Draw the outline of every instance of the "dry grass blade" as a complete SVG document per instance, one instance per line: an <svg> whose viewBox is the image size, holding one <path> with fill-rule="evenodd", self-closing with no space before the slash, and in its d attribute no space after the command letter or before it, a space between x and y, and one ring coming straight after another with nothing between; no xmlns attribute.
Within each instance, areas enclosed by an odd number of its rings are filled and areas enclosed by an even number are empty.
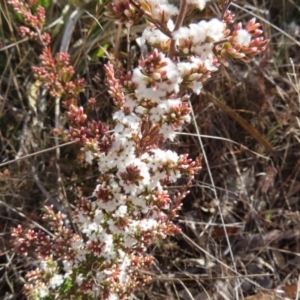
<svg viewBox="0 0 300 300"><path fill-rule="evenodd" d="M274 150L272 146L266 140L252 125L239 115L232 109L223 102L219 100L211 94L206 93L210 95L210 99L214 102L215 105L223 110L229 117L235 121L247 132L260 144L270 153L274 152Z"/></svg>
<svg viewBox="0 0 300 300"><path fill-rule="evenodd" d="M71 141L57 146L50 147L46 149L42 150L40 150L36 152L22 156L23 157L18 157L12 160L7 161L0 164L0 168L1 167L11 164L15 162L29 158L43 153L55 150L59 147L62 147L74 144L76 143L75 141Z"/></svg>

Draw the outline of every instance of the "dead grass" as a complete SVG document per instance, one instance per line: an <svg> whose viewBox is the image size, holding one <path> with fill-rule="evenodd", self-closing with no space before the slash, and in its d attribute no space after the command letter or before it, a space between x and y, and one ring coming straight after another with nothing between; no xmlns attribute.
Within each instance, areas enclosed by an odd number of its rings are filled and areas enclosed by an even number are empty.
<svg viewBox="0 0 300 300"><path fill-rule="evenodd" d="M244 22L249 19L251 14L261 20L267 37L271 39L270 47L264 54L247 65L231 63L230 68L223 68L206 84L205 91L198 97L192 97L194 120L171 146L182 153L189 152L192 158L204 153L203 168L186 200L178 222L184 233L154 246L149 250L156 256L156 262L151 271L153 282L145 291L136 294L138 299L226 299L268 300L273 299L296 299L299 288L300 218L300 96L299 67L300 5L294 0L260 1L240 0L232 7L238 21ZM61 148L59 153L55 150L39 153L56 145L53 130L58 125L62 130L65 126L63 115L59 115L59 123L55 124L55 104L50 99L47 93L34 78L29 66L38 64L39 48L31 42L21 41L15 31L20 21L17 16L11 13L2 0L0 20L1 49L0 54L0 218L0 299L23 299L21 289L26 271L34 267L35 259L15 257L13 253L10 237L11 228L20 223L29 229L46 226L41 220L42 208L45 204L51 204L67 213L72 207L75 199L82 195L89 196L94 187L98 168L86 166L77 145L69 145ZM87 97L94 96L98 102L95 110L90 112L90 116L109 122L113 108L105 88L103 65L107 60L108 54L125 64L128 58L126 32L121 31L110 21L103 18L101 4L96 7L95 0L78 7L70 6L69 11L62 13L67 1L58 3L51 2L47 9L49 29L54 37L53 51L57 53L62 47L70 53L78 74L86 78L88 85L87 93L80 98L81 104L85 106ZM131 64L138 58L139 50L134 38L143 29L140 25L133 28L130 38ZM66 28L71 14L76 8L79 16L74 27ZM32 153L37 155L1 166L5 162ZM59 137L59 144L65 143L64 137ZM58 24L60 19L64 19L64 25Z"/></svg>

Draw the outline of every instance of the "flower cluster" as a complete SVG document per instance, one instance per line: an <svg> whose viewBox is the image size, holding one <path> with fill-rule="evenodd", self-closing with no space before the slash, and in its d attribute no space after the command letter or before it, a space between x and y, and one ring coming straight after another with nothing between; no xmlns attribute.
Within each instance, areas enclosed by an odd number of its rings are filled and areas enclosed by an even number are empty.
<svg viewBox="0 0 300 300"><path fill-rule="evenodd" d="M50 44L51 39L50 35L46 33L42 33L42 29L44 25L45 19L45 10L43 6L38 6L35 14L31 13L32 8L37 4L37 0L28 1L12 0L7 0L7 3L13 6L14 10L18 13L24 18L24 22L26 26L19 26L19 32L21 36L40 42L45 46Z"/></svg>
<svg viewBox="0 0 300 300"><path fill-rule="evenodd" d="M43 52L40 56L41 66L32 68L35 74L36 78L42 82L46 88L48 88L50 93L52 97L63 97L65 101L65 106L69 106L72 102L76 101L78 94L83 91L85 85L85 81L81 78L73 81L71 80L74 74L74 68L70 64L70 58L68 53L57 53L53 58L50 48L44 47Z"/></svg>
<svg viewBox="0 0 300 300"><path fill-rule="evenodd" d="M112 63L105 65L107 87L116 109L113 115L114 127L111 132L101 121L89 120L82 107L77 107L77 98L84 85L84 80L71 80L74 73L67 54L58 53L54 58L46 45L41 56L41 66L33 68L35 74L49 89L52 97L63 97L69 126L68 139L79 141L85 154L87 163L97 162L99 169L98 183L91 198L83 198L77 201L73 216L77 226L78 234L64 226L62 213L56 214L51 207L47 207L44 218L50 225L52 236L40 231L24 232L21 225L12 232L16 240L16 251L24 255L36 250L41 263L40 268L28 273L28 283L25 288L26 295L31 299L43 299L51 296L56 299L128 299L136 289L140 288L151 279L139 272L149 267L154 259L145 252L151 244L170 235L178 234L181 230L172 222L181 207L181 202L188 192L189 185L201 166L200 160L194 161L185 154L181 155L164 147L166 139L174 140L177 132L190 122L189 90L197 94L201 92L203 83L228 59L233 58L245 61L265 49L268 42L261 37L260 25L251 20L244 30L240 23L231 31L228 26L233 22L233 15L228 11L223 14L226 21L216 19L183 25L184 18L189 6L196 6L200 9L204 8L206 1L182 1L179 8L165 1L149 0L145 1L113 0L106 7L106 16L116 19L118 23L130 26L144 17L149 21L141 37L141 43L146 43L153 48L149 55L140 59L138 67L128 73L121 70L116 71ZM170 193L168 186L181 178L187 182L177 194ZM18 1L9 0L16 10L23 15L28 13L26 6L20 6ZM40 25L31 23L32 28L40 29Z"/></svg>
<svg viewBox="0 0 300 300"><path fill-rule="evenodd" d="M249 62L252 57L260 53L265 50L269 42L270 41L266 40L261 36L263 32L259 29L260 25L259 23L256 23L256 19L254 18L248 22L244 30L241 23L237 24L227 42L223 44L223 47L220 52L224 57L228 56L230 58L238 59L245 62Z"/></svg>

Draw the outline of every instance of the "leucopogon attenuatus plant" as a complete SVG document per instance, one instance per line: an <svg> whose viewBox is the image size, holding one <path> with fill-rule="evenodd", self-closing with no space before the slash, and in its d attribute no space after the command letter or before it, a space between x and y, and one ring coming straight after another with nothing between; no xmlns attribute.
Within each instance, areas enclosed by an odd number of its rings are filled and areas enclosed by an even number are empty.
<svg viewBox="0 0 300 300"><path fill-rule="evenodd" d="M178 131L191 120L191 109L188 101L191 93L200 94L204 83L223 64L232 59L246 62L266 48L268 41L263 38L259 23L254 19L250 20L244 29L241 23L234 26L234 16L228 9L229 1L221 1L222 17L187 24L187 16L193 9L204 10L207 0L181 0L179 8L165 0L117 0L107 1L104 15L129 28L144 18L147 24L138 42L152 49L147 56L141 57L136 68L129 72L115 68L111 61L105 65L107 88L115 107L112 117L115 127L109 128L99 120L89 120L82 107L77 106L78 93L84 92L84 79L73 79L74 72L68 53L58 53L53 56L50 48L51 36L44 31L45 9L41 6L35 7L36 1L7 0L14 10L24 17L24 25L19 28L20 34L41 44L43 49L40 58L40 66L33 67L34 76L43 83L52 97L61 98L68 121L68 138L81 144L87 164L98 163L99 175L92 197L78 199L72 217L77 227L77 233L64 226L64 215L50 207L45 208L44 220L48 222L52 236L43 231L25 230L20 225L13 230L17 253L27 255L33 251L38 254L39 268L28 272L24 291L28 299L96 299L107 300L130 299L134 292L152 279L141 271L150 267L154 258L147 253L147 248L155 242L168 236L180 233L180 229L172 222L180 210L182 201L189 191L190 184L201 165L200 160L193 161L187 154L180 155L166 146L165 140L174 140ZM180 178L186 181L180 193L170 193L168 187ZM96 99L90 98L89 103L95 103Z"/></svg>

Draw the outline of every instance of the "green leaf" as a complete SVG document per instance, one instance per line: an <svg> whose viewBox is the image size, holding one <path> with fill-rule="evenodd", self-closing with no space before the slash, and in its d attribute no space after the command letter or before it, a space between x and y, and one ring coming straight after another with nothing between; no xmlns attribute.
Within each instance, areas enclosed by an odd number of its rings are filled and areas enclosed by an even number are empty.
<svg viewBox="0 0 300 300"><path fill-rule="evenodd" d="M97 59L101 58L105 56L107 52L106 51L110 44L108 43L107 43L103 45L94 52L92 57L95 59Z"/></svg>
<svg viewBox="0 0 300 300"><path fill-rule="evenodd" d="M73 284L70 278L67 278L63 283L60 288L63 293L66 293L71 290L71 289L73 285Z"/></svg>
<svg viewBox="0 0 300 300"><path fill-rule="evenodd" d="M42 6L46 9L50 7L49 6L52 4L52 0L38 0L37 2L37 6Z"/></svg>

